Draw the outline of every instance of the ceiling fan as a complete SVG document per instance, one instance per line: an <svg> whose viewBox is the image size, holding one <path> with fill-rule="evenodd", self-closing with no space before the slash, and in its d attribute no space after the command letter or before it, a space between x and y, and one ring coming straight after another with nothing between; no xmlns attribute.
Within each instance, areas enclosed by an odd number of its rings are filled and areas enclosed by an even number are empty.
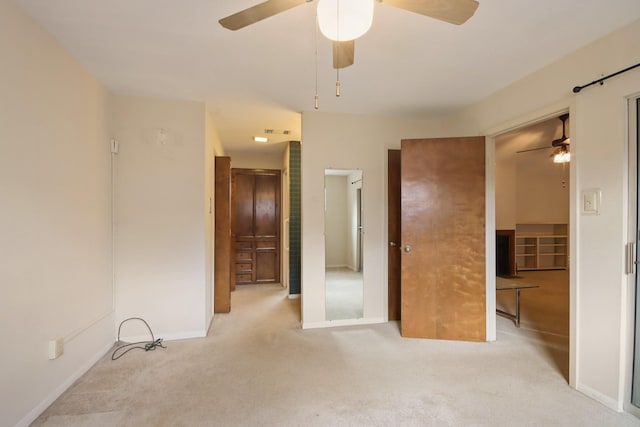
<svg viewBox="0 0 640 427"><path fill-rule="evenodd" d="M535 148L517 151L516 153L521 153L534 151L547 149L552 148L556 149L551 153L550 157L554 157L554 162L559 163L563 163L569 161L569 152L568 148L570 144L570 139L566 135L566 131L565 127L567 119L569 118L569 114L565 113L558 117L562 122L562 136L559 138L551 141L551 145Z"/></svg>
<svg viewBox="0 0 640 427"><path fill-rule="evenodd" d="M368 30L373 16L373 5L374 1L457 25L463 24L474 14L479 4L476 0L358 0L363 6L369 10L368 26L361 34L351 38L328 36L323 29L321 11L334 10L333 15L329 14L329 20L334 19L333 25L339 31L343 31L343 21L347 17L341 18L340 14L348 12L355 4L356 0L343 0L342 6L338 0L318 0L318 16L321 32L333 41L333 67L337 69L348 67L354 63L354 40ZM268 0L261 3L221 19L218 22L225 28L235 31L305 3L309 3L314 0Z"/></svg>

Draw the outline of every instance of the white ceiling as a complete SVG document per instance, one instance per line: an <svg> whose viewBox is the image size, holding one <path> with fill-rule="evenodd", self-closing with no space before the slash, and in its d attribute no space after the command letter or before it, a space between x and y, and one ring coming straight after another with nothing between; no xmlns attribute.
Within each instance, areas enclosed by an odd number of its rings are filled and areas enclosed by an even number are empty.
<svg viewBox="0 0 640 427"><path fill-rule="evenodd" d="M219 19L260 2L256 0L14 0L41 24L70 52L116 93L207 101L226 150L274 150L283 147L254 143L251 136L263 134L266 128L291 131L290 135L274 134L271 141L300 140L301 112L313 110L316 75L315 42L315 2L305 4L235 32L224 29L217 23ZM317 75L320 111L365 114L421 115L449 111L475 102L574 50L640 18L640 0L479 0L480 5L475 15L462 26L452 25L376 2L373 28L356 42L355 65L340 72L341 98L334 97L336 73L332 68L330 42L318 35Z"/></svg>

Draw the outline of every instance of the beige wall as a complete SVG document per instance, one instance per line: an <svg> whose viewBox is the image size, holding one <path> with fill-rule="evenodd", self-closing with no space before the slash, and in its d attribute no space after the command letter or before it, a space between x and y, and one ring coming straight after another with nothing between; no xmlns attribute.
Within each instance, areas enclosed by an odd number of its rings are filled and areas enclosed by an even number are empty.
<svg viewBox="0 0 640 427"><path fill-rule="evenodd" d="M227 151L227 155L231 157L231 167L234 168L261 169L270 169L281 170L282 168L283 151L268 153L262 153L258 154L249 152L245 152Z"/></svg>
<svg viewBox="0 0 640 427"><path fill-rule="evenodd" d="M211 272L209 247L211 239L209 205L210 191L204 181L212 176L209 167L211 140L206 144L206 117L204 104L195 102L112 96L110 106L111 135L121 144L116 163L116 322L131 317L142 317L150 324L156 336L170 339L205 336L210 312L210 282L207 277ZM128 340L145 336L145 329L132 325L122 332Z"/></svg>
<svg viewBox="0 0 640 427"><path fill-rule="evenodd" d="M0 338L6 349L0 355L0 426L27 425L110 348L114 341L113 316L110 159L106 107L107 93L102 85L29 18L16 8L13 2L1 1L0 6L0 51L3 55L0 82L0 192L1 196L0 223L0 311L2 318ZM56 360L47 360L48 341L55 338L64 338L64 354Z"/></svg>
<svg viewBox="0 0 640 427"><path fill-rule="evenodd" d="M553 163L546 152L535 152L526 159L521 156L517 158L516 185L516 223L552 223L567 224L569 219L569 165Z"/></svg>
<svg viewBox="0 0 640 427"><path fill-rule="evenodd" d="M517 179L517 158L515 152L520 148L517 144L517 139L512 137L502 138L503 139L496 138L495 149L495 188L496 214L496 229L515 229L517 221L516 217Z"/></svg>
<svg viewBox="0 0 640 427"><path fill-rule="evenodd" d="M515 224L530 223L554 223L567 224L569 220L569 164L554 164L550 155L554 150L550 148L519 153L517 151L551 146L551 141L562 136L562 123L555 117L548 120L496 137L496 181L495 185L496 199L496 229L515 229Z"/></svg>
<svg viewBox="0 0 640 427"><path fill-rule="evenodd" d="M204 233L205 237L205 324L208 328L213 317L214 265L214 256L215 226L214 222L215 202L215 187L214 182L215 160L215 156L223 156L224 152L214 123L209 111L205 109L205 134L204 159L205 180L204 185L204 201L203 205L204 209L205 227Z"/></svg>

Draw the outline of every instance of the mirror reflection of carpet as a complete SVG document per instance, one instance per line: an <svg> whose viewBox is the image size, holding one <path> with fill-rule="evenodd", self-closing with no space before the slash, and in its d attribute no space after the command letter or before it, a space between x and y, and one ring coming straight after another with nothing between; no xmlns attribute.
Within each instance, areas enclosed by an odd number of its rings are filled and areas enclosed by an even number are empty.
<svg viewBox="0 0 640 427"><path fill-rule="evenodd" d="M353 271L346 268L330 268L326 270L326 320L358 319L363 317L363 284L362 273Z"/></svg>

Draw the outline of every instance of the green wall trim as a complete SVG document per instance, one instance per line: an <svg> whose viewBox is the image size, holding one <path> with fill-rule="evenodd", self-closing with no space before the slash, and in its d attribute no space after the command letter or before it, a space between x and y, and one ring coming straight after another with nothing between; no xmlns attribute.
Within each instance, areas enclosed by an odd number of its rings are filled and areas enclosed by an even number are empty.
<svg viewBox="0 0 640 427"><path fill-rule="evenodd" d="M290 148L289 167L290 189L289 242L289 295L301 294L301 144L297 141L290 141Z"/></svg>

